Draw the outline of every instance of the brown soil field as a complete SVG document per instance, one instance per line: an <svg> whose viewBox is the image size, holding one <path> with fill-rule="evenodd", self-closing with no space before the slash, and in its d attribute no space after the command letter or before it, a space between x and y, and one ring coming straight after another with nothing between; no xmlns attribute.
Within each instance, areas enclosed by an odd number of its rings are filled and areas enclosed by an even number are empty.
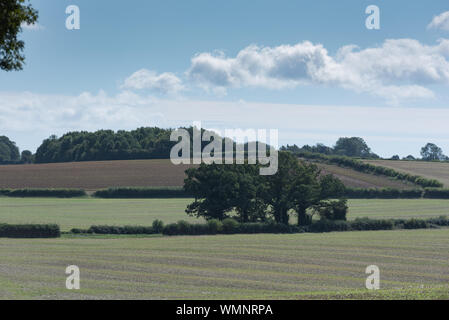
<svg viewBox="0 0 449 320"><path fill-rule="evenodd" d="M185 175L184 171L190 166L185 165L175 166L168 160L125 160L121 161L103 161L21 165L8 165L0 166L0 188L80 188L91 191L109 187L126 187L165 186L182 186ZM319 163L324 173L331 173L341 179L346 186L363 188L388 187L403 189L412 188L416 186L382 176L370 175L334 165L323 164ZM384 165L382 162L377 164Z"/></svg>
<svg viewBox="0 0 449 320"><path fill-rule="evenodd" d="M404 182L397 180L391 179L385 176L376 175L368 174L356 171L349 168L345 168L334 165L319 163L317 165L321 168L323 173L328 174L332 174L340 179L347 187L362 188L385 188L387 187L401 189L413 189L418 187L413 184Z"/></svg>
<svg viewBox="0 0 449 320"><path fill-rule="evenodd" d="M80 188L91 191L109 187L117 187L132 186L136 187L151 186L182 186L185 176L184 171L189 167L185 165L174 166L169 160L127 160L125 161L109 161L87 162L58 163L46 164L16 165L10 165L0 166L0 188Z"/></svg>
<svg viewBox="0 0 449 320"><path fill-rule="evenodd" d="M418 175L431 179L436 179L441 182L446 186L444 187L449 187L449 163L445 162L436 162L414 161L403 161L381 160L364 161L370 163L374 165L378 165L391 168L400 171L411 174Z"/></svg>

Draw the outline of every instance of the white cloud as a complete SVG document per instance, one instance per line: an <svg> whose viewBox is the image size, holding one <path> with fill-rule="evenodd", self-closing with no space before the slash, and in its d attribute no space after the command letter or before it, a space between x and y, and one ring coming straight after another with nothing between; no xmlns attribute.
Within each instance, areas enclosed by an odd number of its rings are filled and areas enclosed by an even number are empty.
<svg viewBox="0 0 449 320"><path fill-rule="evenodd" d="M428 29L438 29L446 31L449 31L449 11L446 11L437 16L436 15L428 26Z"/></svg>
<svg viewBox="0 0 449 320"><path fill-rule="evenodd" d="M172 73L166 72L167 73L157 74L156 72L145 69L141 69L132 74L131 76L126 79L122 87L129 89L147 89L159 92L165 94L173 94L178 92L184 89L182 82L177 76Z"/></svg>
<svg viewBox="0 0 449 320"><path fill-rule="evenodd" d="M22 23L21 26L23 29L32 31L36 31L46 29L43 26L37 23L31 24L26 23Z"/></svg>
<svg viewBox="0 0 449 320"><path fill-rule="evenodd" d="M202 87L208 89L218 88L222 90L228 88L255 87L274 89L290 88L302 85L318 85L335 86L383 97L395 104L406 98L434 98L434 93L426 86L434 84L449 84L449 40L443 39L433 46L429 46L412 39L398 39L396 40L387 40L379 47L360 49L353 45L342 47L334 57L330 56L325 46L307 41L293 45L283 45L275 47L261 47L254 45L249 46L240 51L235 57L227 57L223 54L200 53L193 57L187 76Z"/></svg>

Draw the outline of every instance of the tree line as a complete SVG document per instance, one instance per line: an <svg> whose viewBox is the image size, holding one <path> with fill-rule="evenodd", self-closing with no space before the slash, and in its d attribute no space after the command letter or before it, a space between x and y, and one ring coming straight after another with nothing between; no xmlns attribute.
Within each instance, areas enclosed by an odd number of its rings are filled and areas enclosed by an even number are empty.
<svg viewBox="0 0 449 320"><path fill-rule="evenodd" d="M36 154L32 154L29 150L25 150L20 153L15 143L5 136L0 136L0 164L33 163L45 163L114 160L159 159L169 159L172 147L178 142L170 141L170 135L173 130L154 127L144 127L130 131L120 130L116 132L112 130L101 130L94 132L81 131L69 132L60 137L53 135L43 141L37 150ZM302 147L295 145L282 146L279 151L287 151L297 154L311 153L332 156L344 156L355 158L375 159L380 158L370 148L362 138L356 137L343 137L338 139L334 147L329 147L319 143L314 146L306 145ZM449 159L443 153L442 149L434 144L428 143L421 150L422 160L431 161L444 161ZM192 139L195 128L185 128L189 132ZM410 155L402 160L418 160ZM202 141L202 149L211 141ZM247 142L244 147L245 153L249 150ZM392 156L392 160L400 160L399 156ZM227 139L223 139L223 151L225 144ZM206 131L202 128L202 134Z"/></svg>

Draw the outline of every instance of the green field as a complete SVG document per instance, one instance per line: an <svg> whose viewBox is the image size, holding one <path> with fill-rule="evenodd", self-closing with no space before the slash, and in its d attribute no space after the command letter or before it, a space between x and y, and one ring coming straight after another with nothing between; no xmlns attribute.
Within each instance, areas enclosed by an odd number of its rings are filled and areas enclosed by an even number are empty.
<svg viewBox="0 0 449 320"><path fill-rule="evenodd" d="M25 240L0 239L1 256L0 265L0 299L216 299L309 299L394 298L449 299L449 229L433 230L357 232L319 234L205 236L197 237L148 237L92 238L74 237L70 238ZM69 265L77 265L81 272L81 291L70 291L65 289L65 268ZM365 289L365 267L373 264L380 268L380 290L373 292Z"/></svg>
<svg viewBox="0 0 449 320"><path fill-rule="evenodd" d="M30 223L55 223L60 225L63 231L67 231L73 228L87 228L94 224L99 225L143 225L150 226L155 219L161 219L166 223L176 222L181 219L193 222L202 221L191 217L184 213L186 206L192 200L188 199L106 199L84 198L80 199L8 198L2 197L0 201L0 222L21 224ZM441 215L449 215L449 200L420 199L406 200L350 200L348 218L353 219L357 217L386 218L400 218L437 217Z"/></svg>

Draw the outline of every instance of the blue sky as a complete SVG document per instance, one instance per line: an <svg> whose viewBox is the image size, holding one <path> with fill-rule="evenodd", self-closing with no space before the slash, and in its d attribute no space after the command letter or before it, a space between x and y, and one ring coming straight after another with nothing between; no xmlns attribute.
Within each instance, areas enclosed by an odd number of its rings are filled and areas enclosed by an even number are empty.
<svg viewBox="0 0 449 320"><path fill-rule="evenodd" d="M35 150L42 140L52 134L60 135L70 130L127 129L153 125L174 127L202 120L205 127L222 128L279 128L280 144L313 144L320 142L331 145L339 136L361 136L382 156L417 154L426 141L436 142L449 154L449 132L446 128L449 117L449 20L443 13L449 11L449 3L445 1L362 1L358 0L324 1L129 1L125 2L76 0L66 1L34 0L33 5L39 10L40 18L37 26L25 28L21 36L26 42L26 67L20 72L0 72L0 133L16 141L20 148ZM68 31L65 27L67 5L78 5L81 13L81 29ZM369 5L379 5L381 30L368 30L365 26L365 8Z"/></svg>

